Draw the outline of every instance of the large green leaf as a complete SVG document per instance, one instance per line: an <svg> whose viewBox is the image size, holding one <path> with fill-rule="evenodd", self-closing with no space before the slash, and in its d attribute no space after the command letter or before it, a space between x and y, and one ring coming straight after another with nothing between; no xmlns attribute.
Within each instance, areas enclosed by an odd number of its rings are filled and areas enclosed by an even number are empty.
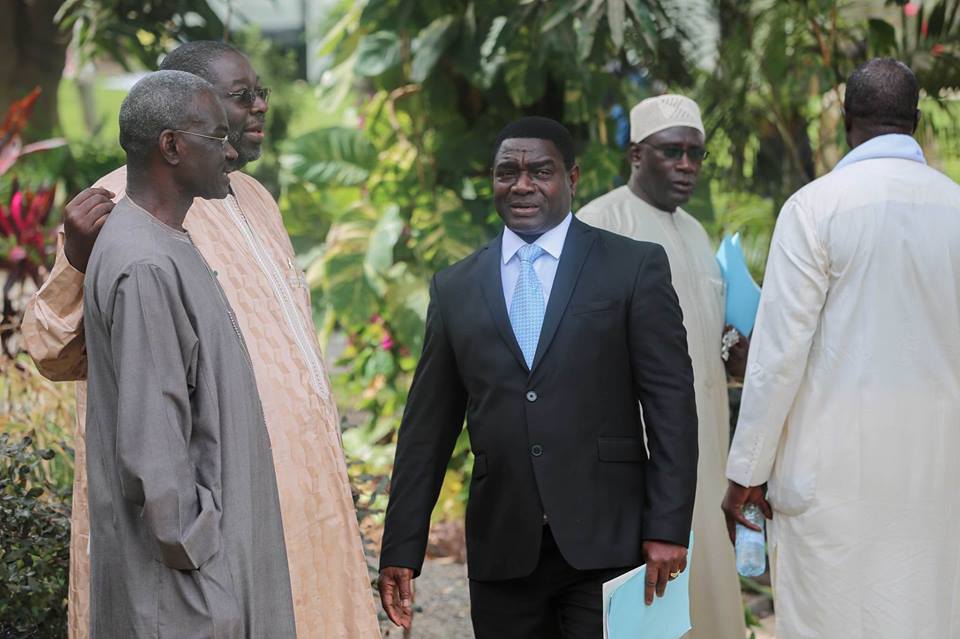
<svg viewBox="0 0 960 639"><path fill-rule="evenodd" d="M611 38L617 50L621 49L624 43L624 34L626 18L625 0L607 0L607 18L611 34Z"/></svg>
<svg viewBox="0 0 960 639"><path fill-rule="evenodd" d="M379 275L384 274L394 263L393 254L394 248L403 230L404 222L400 215L399 208L395 204L387 207L376 224L371 235L366 255L366 263L368 270Z"/></svg>
<svg viewBox="0 0 960 639"><path fill-rule="evenodd" d="M426 279L413 273L407 264L401 262L393 266L389 274L390 285L385 296L386 308L390 318L390 325L393 329L395 338L402 344L406 345L412 353L418 354L422 346L423 333L429 297L428 283Z"/></svg>
<svg viewBox="0 0 960 639"><path fill-rule="evenodd" d="M591 7L581 21L577 34L577 51L579 60L584 61L589 57L593 49L599 23L603 14L601 10L603 5L604 0L593 0Z"/></svg>
<svg viewBox="0 0 960 639"><path fill-rule="evenodd" d="M877 18L871 18L868 22L868 39L871 56L882 56L892 54L897 50L896 33L894 26L884 20Z"/></svg>
<svg viewBox="0 0 960 639"><path fill-rule="evenodd" d="M504 16L498 16L493 19L490 27L479 50L480 55L478 69L473 75L473 80L480 88L487 90L492 87L499 72L506 60L504 48L498 43L508 23L508 18Z"/></svg>
<svg viewBox="0 0 960 639"><path fill-rule="evenodd" d="M453 15L447 15L436 19L421 31L413 43L413 56L411 74L411 79L415 82L422 82L427 78L440 57L455 38L459 27L459 19Z"/></svg>
<svg viewBox="0 0 960 639"><path fill-rule="evenodd" d="M359 42L356 61L354 65L354 71L357 75L367 77L375 77L390 69L399 63L401 58L401 42L399 36L391 31L379 31L363 37Z"/></svg>
<svg viewBox="0 0 960 639"><path fill-rule="evenodd" d="M280 158L286 183L296 180L306 181L315 185L340 186L349 186L362 184L366 181L377 160L376 151L362 130L344 127L329 127L313 131L294 140Z"/></svg>
<svg viewBox="0 0 960 639"><path fill-rule="evenodd" d="M546 72L538 65L536 57L526 54L516 53L510 55L506 64L506 69L504 77L509 95L514 105L521 107L528 106L534 103L542 97L546 86Z"/></svg>
<svg viewBox="0 0 960 639"><path fill-rule="evenodd" d="M489 30L480 49L480 53L483 58L490 58L496 50L501 35L508 22L508 18L504 16L498 16L493 19Z"/></svg>
<svg viewBox="0 0 960 639"><path fill-rule="evenodd" d="M938 38L943 35L945 23L947 4L946 0L941 0L934 8L931 12L927 24L926 37L931 38Z"/></svg>
<svg viewBox="0 0 960 639"><path fill-rule="evenodd" d="M320 281L324 298L333 309L341 324L349 327L363 325L377 310L377 296L366 275L365 269L367 249L371 226L368 220L357 220L334 225L328 235L326 248L321 262Z"/></svg>

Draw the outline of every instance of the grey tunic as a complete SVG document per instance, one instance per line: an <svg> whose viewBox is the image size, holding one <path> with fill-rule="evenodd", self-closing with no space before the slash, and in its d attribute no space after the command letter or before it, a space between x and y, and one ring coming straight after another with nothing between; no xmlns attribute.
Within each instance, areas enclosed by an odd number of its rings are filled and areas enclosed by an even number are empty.
<svg viewBox="0 0 960 639"><path fill-rule="evenodd" d="M164 225L128 199L120 200L100 233L84 280L84 315L89 381L86 439L91 531L91 638L295 638L291 590L272 455L251 364L234 316L215 277L187 235Z"/></svg>

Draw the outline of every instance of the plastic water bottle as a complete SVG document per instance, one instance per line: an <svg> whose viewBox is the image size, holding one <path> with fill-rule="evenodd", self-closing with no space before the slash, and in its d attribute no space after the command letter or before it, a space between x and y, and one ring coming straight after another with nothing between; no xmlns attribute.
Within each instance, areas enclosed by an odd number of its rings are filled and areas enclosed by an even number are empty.
<svg viewBox="0 0 960 639"><path fill-rule="evenodd" d="M747 504L743 509L743 513L747 520L760 527L760 531L754 531L740 524L736 524L736 536L735 549L737 570L740 575L751 577L763 574L766 569L765 542L764 529L765 517L755 504Z"/></svg>

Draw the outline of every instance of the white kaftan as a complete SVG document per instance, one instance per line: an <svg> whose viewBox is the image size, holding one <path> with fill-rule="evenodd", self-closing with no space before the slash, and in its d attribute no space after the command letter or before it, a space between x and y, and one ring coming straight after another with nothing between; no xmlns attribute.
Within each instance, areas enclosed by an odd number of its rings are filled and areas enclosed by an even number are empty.
<svg viewBox="0 0 960 639"><path fill-rule="evenodd" d="M919 161L881 156L848 164L800 189L782 208L773 237L757 323L753 335L740 417L727 468L727 477L747 487L768 483L768 498L775 512L769 530L778 639L943 639L960 637L960 333L960 186Z"/></svg>
<svg viewBox="0 0 960 639"><path fill-rule="evenodd" d="M635 239L661 244L669 257L673 285L680 300L694 373L699 439L698 477L693 523L695 543L689 564L692 630L689 639L741 639L746 635L734 556L719 505L725 488L723 471L729 436L729 409L725 370L720 354L721 340L724 324L724 284L709 238L699 221L679 208L673 214L653 207L623 186L595 200L579 210L578 217L588 224Z"/></svg>

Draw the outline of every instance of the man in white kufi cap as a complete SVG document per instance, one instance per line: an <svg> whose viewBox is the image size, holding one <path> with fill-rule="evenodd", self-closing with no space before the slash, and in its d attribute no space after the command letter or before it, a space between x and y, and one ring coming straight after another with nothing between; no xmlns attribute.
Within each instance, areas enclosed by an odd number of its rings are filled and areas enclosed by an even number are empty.
<svg viewBox="0 0 960 639"><path fill-rule="evenodd" d="M700 222L679 207L690 199L704 158L705 133L697 103L681 95L663 95L643 100L630 111L631 131L629 150L631 173L628 184L603 195L580 210L579 219L595 226L633 238L662 244L668 254L673 280L682 307L694 371L699 430L698 481L693 523L695 539L690 566L692 632L687 636L698 639L742 639L745 631L735 559L722 512L715 506L723 495L729 435L729 413L727 393L727 372L742 377L746 359L746 338L731 349L726 365L720 355L724 327L724 284L708 237Z"/></svg>

